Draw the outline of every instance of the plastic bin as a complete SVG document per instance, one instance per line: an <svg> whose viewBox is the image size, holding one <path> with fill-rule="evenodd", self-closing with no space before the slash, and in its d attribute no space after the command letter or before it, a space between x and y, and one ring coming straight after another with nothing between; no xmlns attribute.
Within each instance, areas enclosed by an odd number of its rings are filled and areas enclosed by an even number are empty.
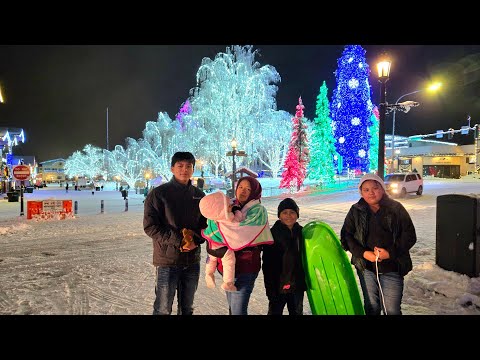
<svg viewBox="0 0 480 360"><path fill-rule="evenodd" d="M480 233L479 229L480 223L479 218L480 214L479 203L479 198L475 195L450 194L437 196L436 233L436 264L446 270L452 271L467 275L471 277L476 277L480 276Z"/></svg>
<svg viewBox="0 0 480 360"><path fill-rule="evenodd" d="M8 202L18 202L19 200L20 193L15 191L13 192L7 192L8 200Z"/></svg>

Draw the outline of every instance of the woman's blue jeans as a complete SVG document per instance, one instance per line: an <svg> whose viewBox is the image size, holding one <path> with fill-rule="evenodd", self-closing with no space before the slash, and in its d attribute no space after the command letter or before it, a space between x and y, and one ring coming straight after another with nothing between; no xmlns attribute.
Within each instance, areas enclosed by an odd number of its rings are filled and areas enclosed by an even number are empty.
<svg viewBox="0 0 480 360"><path fill-rule="evenodd" d="M155 291L156 297L154 304L153 315L170 315L172 311L172 307L175 294L177 291L178 306L177 315L193 315L193 309L194 296L198 286L200 270L200 263L184 266L157 267L157 275Z"/></svg>
<svg viewBox="0 0 480 360"><path fill-rule="evenodd" d="M248 305L250 297L254 287L255 281L259 273L246 273L244 274L239 274L235 279L235 284L237 291L232 292L227 290L226 294L229 307L229 315L248 315Z"/></svg>
<svg viewBox="0 0 480 360"><path fill-rule="evenodd" d="M402 315L401 308L401 304L404 286L404 278L397 272L391 272L380 274L379 273L380 287L377 280L376 273L365 269L364 272L357 271L364 298L364 307L366 315L380 315L382 310L384 314L391 315Z"/></svg>

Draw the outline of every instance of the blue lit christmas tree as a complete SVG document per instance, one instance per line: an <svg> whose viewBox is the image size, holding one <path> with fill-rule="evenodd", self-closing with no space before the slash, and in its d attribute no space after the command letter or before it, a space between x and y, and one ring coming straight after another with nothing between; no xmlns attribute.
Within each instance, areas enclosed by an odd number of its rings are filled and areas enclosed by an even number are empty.
<svg viewBox="0 0 480 360"><path fill-rule="evenodd" d="M373 106L371 100L371 90L368 78L370 70L365 58L365 50L359 45L347 45L342 55L338 60L338 67L335 73L337 83L337 87L333 92L331 108L332 127L336 141L335 146L343 161L341 168L350 170L357 169L363 172L368 172L370 169L369 158L370 136L368 129L371 125L371 118Z"/></svg>

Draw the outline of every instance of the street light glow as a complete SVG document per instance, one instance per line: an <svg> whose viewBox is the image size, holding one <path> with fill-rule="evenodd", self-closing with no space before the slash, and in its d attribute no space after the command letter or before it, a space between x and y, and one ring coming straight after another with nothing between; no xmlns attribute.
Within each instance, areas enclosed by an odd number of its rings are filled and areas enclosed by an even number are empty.
<svg viewBox="0 0 480 360"><path fill-rule="evenodd" d="M402 95L396 100L395 105L398 105L400 100L407 96L421 92L425 90L429 91L430 92L435 92L441 88L443 83L439 82L434 82L425 88L416 90ZM391 149L391 170L393 173L394 169L394 164L395 142L395 125L396 113L396 109L395 107L393 111L392 122L392 126Z"/></svg>
<svg viewBox="0 0 480 360"><path fill-rule="evenodd" d="M428 92L429 91L434 91L432 92L436 91L442 87L442 83L440 82L436 82L427 87Z"/></svg>

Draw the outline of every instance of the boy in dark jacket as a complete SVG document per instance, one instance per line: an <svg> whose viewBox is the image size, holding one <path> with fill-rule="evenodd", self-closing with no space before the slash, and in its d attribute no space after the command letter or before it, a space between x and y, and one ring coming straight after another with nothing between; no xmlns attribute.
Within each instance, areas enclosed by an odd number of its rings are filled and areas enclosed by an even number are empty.
<svg viewBox="0 0 480 360"><path fill-rule="evenodd" d="M204 240L200 234L201 229L206 227L206 220L200 213L199 205L200 199L206 195L191 183L195 162L194 156L189 152L178 152L173 155L171 163L172 179L167 183L161 185L149 192L145 200L143 224L145 233L153 239L153 264L156 268L155 298L153 315L170 315L172 311L172 305L176 292L178 301L178 315L193 315L194 297L198 284L200 269L200 245Z"/></svg>
<svg viewBox="0 0 480 360"><path fill-rule="evenodd" d="M282 315L286 304L290 315L303 315L303 305L304 293L306 289L305 279L305 275L302 264L302 257L301 252L303 248L302 227L297 221L299 216L299 208L293 199L287 198L280 202L278 209L278 219L271 229L274 240L274 244L270 246L265 246L263 250L263 263L262 268L264 276L264 282L266 290L266 294L269 300L268 315Z"/></svg>

